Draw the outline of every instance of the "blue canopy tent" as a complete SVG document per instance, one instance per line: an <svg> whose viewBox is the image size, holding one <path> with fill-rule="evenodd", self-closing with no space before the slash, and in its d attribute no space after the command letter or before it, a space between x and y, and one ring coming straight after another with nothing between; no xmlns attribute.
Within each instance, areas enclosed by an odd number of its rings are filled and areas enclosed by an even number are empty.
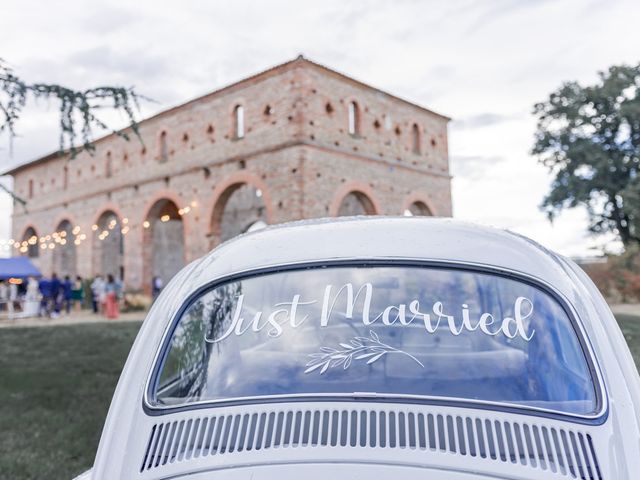
<svg viewBox="0 0 640 480"><path fill-rule="evenodd" d="M36 268L28 257L14 257L10 258L0 258L0 280L3 280L11 278L18 278L25 279L31 276L36 277L41 277L42 275L40 271Z"/></svg>

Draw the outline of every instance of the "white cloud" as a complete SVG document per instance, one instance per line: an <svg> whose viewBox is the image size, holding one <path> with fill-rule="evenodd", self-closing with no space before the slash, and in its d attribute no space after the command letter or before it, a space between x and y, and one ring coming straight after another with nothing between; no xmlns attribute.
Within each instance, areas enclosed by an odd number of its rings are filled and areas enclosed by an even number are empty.
<svg viewBox="0 0 640 480"><path fill-rule="evenodd" d="M81 0L69 0L64 3L40 3L36 12L18 1L5 5L0 23L4 36L1 56L32 81L55 81L81 88L110 83L133 85L160 103L145 105L145 115L194 97L296 56L300 53L354 77L453 117L450 139L455 216L514 229L566 254L590 254L589 246L608 239L596 240L585 237L586 221L584 211L566 212L551 226L538 208L550 181L546 171L529 155L535 124L530 115L533 103L541 101L564 81L594 82L597 72L613 64L639 62L640 4L632 0L592 1L457 0L448 2L403 0L301 2L278 0L267 2L231 1L208 2L122 1L95 1L88 10ZM45 154L58 148L54 105L28 109L20 127L12 159L0 138L0 168ZM8 236L9 219L6 196L0 202L0 239Z"/></svg>

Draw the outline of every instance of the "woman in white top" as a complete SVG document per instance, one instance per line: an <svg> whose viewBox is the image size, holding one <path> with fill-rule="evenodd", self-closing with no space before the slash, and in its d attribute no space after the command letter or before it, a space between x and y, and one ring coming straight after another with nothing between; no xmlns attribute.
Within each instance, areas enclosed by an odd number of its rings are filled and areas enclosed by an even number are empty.
<svg viewBox="0 0 640 480"><path fill-rule="evenodd" d="M30 317L37 316L39 312L40 299L39 284L38 280L33 277L29 277L26 290L24 310L26 316Z"/></svg>

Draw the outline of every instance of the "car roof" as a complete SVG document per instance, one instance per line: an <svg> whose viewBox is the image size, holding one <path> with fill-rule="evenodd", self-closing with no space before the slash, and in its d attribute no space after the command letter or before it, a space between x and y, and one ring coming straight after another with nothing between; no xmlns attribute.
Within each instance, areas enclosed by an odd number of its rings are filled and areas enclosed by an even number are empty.
<svg viewBox="0 0 640 480"><path fill-rule="evenodd" d="M566 265L566 260L528 238L512 232L448 218L361 216L308 220L279 224L239 236L220 245L195 265L189 279L201 286L223 277L253 270L290 264L354 260L396 260L405 259L474 265L523 274L548 284L564 294L573 297L575 293L572 278Z"/></svg>

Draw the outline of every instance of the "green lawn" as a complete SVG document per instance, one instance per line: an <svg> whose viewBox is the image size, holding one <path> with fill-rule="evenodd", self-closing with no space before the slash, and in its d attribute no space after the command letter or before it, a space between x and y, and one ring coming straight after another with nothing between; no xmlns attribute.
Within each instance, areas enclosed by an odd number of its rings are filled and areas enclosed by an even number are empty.
<svg viewBox="0 0 640 480"><path fill-rule="evenodd" d="M620 314L616 316L625 338L629 346L637 367L640 371L640 316L637 316L625 314Z"/></svg>
<svg viewBox="0 0 640 480"><path fill-rule="evenodd" d="M140 323L128 322L116 324L87 324L61 327L13 328L0 329L0 480L42 479L69 480L92 465L103 423L115 386Z"/></svg>
<svg viewBox="0 0 640 480"><path fill-rule="evenodd" d="M69 480L91 466L108 406L123 365L140 323L120 323L116 324L89 324L50 328L0 329L0 480L52 479ZM640 316L620 315L619 320L636 362L640 367ZM26 354L33 351L35 356Z"/></svg>

